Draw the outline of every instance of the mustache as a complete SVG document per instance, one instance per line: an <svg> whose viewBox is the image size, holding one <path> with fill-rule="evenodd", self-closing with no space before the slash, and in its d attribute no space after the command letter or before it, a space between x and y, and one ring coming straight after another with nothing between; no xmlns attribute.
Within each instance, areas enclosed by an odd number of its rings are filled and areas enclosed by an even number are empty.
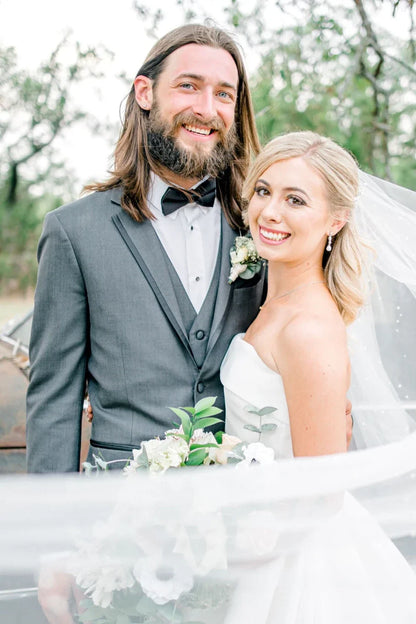
<svg viewBox="0 0 416 624"><path fill-rule="evenodd" d="M172 126L169 133L174 132L180 127L184 125L195 126L203 126L219 132L220 136L225 136L225 124L221 118L216 116L210 118L202 119L196 116L189 112L183 111L176 114L173 118L172 122Z"/></svg>

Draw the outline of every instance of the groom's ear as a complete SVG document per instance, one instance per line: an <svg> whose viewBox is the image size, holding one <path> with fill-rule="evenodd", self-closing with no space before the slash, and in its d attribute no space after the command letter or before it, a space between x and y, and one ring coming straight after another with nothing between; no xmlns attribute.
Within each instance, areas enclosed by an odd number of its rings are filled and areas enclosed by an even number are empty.
<svg viewBox="0 0 416 624"><path fill-rule="evenodd" d="M144 110L150 110L152 106L153 100L153 81L145 75L140 75L135 78L134 82L135 96L136 101L140 107Z"/></svg>

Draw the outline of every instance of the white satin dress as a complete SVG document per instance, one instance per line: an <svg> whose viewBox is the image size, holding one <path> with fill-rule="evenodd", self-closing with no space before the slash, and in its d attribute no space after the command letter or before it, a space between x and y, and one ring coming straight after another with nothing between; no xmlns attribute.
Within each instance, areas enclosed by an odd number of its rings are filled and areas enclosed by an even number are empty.
<svg viewBox="0 0 416 624"><path fill-rule="evenodd" d="M396 547L365 508L349 493L343 491L333 496L322 500L322 514L318 524L299 533L298 539L289 538L286 544L283 530L272 554L259 558L255 564L246 563L237 584L225 622L229 624L416 624L416 574ZM261 360L253 346L243 340L243 334L239 334L232 341L221 368L221 380L224 386L226 405L226 432L249 442L260 441L274 449L277 460L293 458L288 411L281 377ZM276 407L276 412L261 417L246 410L250 405L258 409L267 406ZM285 518L293 511L294 517L302 502L291 501L291 508L284 508ZM258 427L268 425L261 434L247 429L246 425ZM294 459L298 463L306 460Z"/></svg>

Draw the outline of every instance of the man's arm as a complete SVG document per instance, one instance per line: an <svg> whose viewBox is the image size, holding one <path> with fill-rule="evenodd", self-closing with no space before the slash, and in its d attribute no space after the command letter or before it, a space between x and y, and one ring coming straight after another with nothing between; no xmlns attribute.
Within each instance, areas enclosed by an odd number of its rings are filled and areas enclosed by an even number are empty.
<svg viewBox="0 0 416 624"><path fill-rule="evenodd" d="M46 217L38 251L39 267L30 348L31 373L27 397L27 463L29 472L57 472L78 471L82 412L85 383L88 317L87 302L83 277L71 242L56 213L51 213Z"/></svg>

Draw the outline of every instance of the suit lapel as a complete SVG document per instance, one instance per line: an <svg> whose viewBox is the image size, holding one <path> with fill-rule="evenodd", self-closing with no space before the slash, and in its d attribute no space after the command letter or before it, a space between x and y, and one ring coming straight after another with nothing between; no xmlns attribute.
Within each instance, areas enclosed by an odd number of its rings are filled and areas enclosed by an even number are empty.
<svg viewBox="0 0 416 624"><path fill-rule="evenodd" d="M220 273L216 301L209 339L207 347L207 353L214 345L220 334L222 324L234 285L228 283L228 278L230 270L230 250L237 234L229 225L223 213L221 215L221 246L220 250L221 256Z"/></svg>
<svg viewBox="0 0 416 624"><path fill-rule="evenodd" d="M124 210L120 210L112 219L122 238L142 271L162 309L186 348L192 357L192 353L172 283L166 263L162 247L158 237L150 221L146 221L139 223L133 220ZM114 194L112 199L113 203L119 203L118 195Z"/></svg>

